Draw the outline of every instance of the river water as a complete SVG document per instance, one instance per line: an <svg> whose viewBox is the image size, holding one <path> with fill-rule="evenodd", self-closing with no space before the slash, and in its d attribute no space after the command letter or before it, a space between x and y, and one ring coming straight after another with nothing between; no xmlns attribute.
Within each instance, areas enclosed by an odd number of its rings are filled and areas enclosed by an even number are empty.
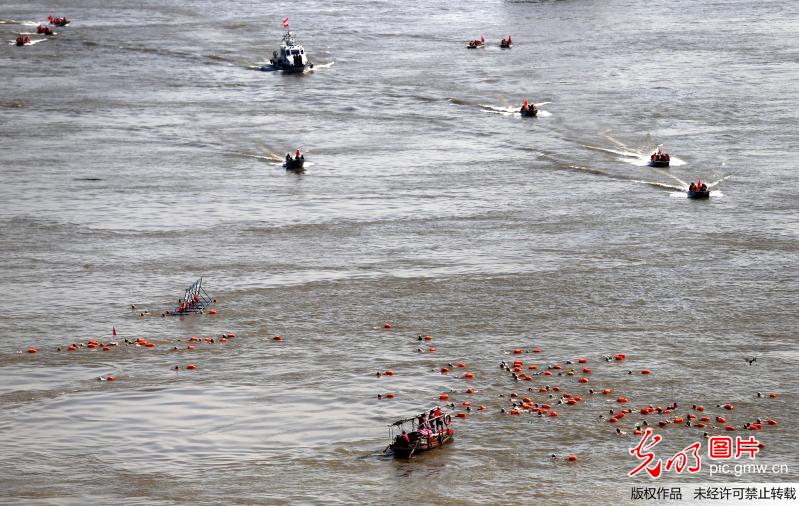
<svg viewBox="0 0 799 506"><path fill-rule="evenodd" d="M756 461L789 467L782 475L709 476L707 458L697 475L667 473L661 480L682 484L703 481L797 482L797 317L799 230L796 169L799 60L799 5L792 1L678 0L657 5L633 0L403 3L351 2L152 1L13 2L0 1L0 228L0 439L0 502L12 504L427 503L606 503L630 500L630 485L650 483L626 475L639 462L630 455L639 406L678 404L681 416L697 403L765 444ZM455 443L405 462L383 457L389 422L435 406L446 391L453 402L487 406L455 421ZM258 71L278 44L285 16L317 66L304 76ZM592 369L587 386L564 374L516 382L497 365L517 358L543 368L584 357ZM557 406L560 417L508 416L511 392L552 403L538 388L547 385L584 397L576 406ZM182 318L160 316L201 275L219 313ZM52 13L74 19L52 39L19 49L12 41ZM656 454L664 459L702 437L703 429L668 425ZM307 157L305 174L288 173L279 166L284 152L300 147ZM627 396L634 412L614 426L598 416L618 407L617 395ZM647 168L645 158L660 143L673 157L669 170ZM709 201L686 200L684 187L697 179L713 184ZM120 342L108 351L64 348L91 339ZM523 119L513 112L525 98L540 104L540 117ZM237 337L186 349L189 336L214 337L232 331ZM779 422L752 433L741 429L759 416ZM467 51L465 41L483 35L489 47ZM157 344L154 349L124 344L137 336ZM512 32L514 49L501 51L497 40ZM602 357L618 353L627 360L606 362Z"/></svg>

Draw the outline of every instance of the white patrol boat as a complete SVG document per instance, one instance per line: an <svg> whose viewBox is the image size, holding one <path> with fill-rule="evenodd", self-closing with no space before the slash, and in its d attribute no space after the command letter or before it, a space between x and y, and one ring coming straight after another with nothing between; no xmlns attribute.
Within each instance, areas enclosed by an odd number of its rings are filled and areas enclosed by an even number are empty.
<svg viewBox="0 0 799 506"><path fill-rule="evenodd" d="M280 70L290 73L301 73L313 67L313 64L309 62L307 55L302 45L297 42L293 33L289 31L283 36L281 45L279 50L273 52L273 57L270 61L273 69Z"/></svg>

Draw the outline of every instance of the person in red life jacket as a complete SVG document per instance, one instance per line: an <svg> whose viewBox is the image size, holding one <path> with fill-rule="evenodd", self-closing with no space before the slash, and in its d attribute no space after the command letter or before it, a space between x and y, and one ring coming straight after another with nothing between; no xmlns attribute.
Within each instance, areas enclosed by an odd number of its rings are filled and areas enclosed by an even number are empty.
<svg viewBox="0 0 799 506"><path fill-rule="evenodd" d="M16 40L16 45L18 46L22 46L25 42L24 38L22 36L18 36Z"/></svg>
<svg viewBox="0 0 799 506"><path fill-rule="evenodd" d="M695 186L694 182L691 182L689 186L689 191L693 192L696 191L696 184Z"/></svg>
<svg viewBox="0 0 799 506"><path fill-rule="evenodd" d="M401 437L404 442L409 445L411 444L410 438L406 432L404 431L402 431Z"/></svg>

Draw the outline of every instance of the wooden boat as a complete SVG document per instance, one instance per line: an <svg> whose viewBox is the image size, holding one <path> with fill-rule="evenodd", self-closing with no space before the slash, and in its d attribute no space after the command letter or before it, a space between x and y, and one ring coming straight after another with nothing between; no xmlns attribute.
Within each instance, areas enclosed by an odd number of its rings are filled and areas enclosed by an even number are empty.
<svg viewBox="0 0 799 506"><path fill-rule="evenodd" d="M662 151L660 147L658 147L657 151L650 155L650 160L649 165L653 167L657 167L661 168L665 167L669 167L670 161L670 156L666 153Z"/></svg>
<svg viewBox="0 0 799 506"><path fill-rule="evenodd" d="M697 190L693 191L689 190L687 192L687 197L690 199L709 199L710 195L710 190L706 189L704 190Z"/></svg>
<svg viewBox="0 0 799 506"><path fill-rule="evenodd" d="M503 49L508 49L512 48L512 39L510 35L509 35L507 39L502 39L500 43L500 47Z"/></svg>
<svg viewBox="0 0 799 506"><path fill-rule="evenodd" d="M408 459L417 454L439 448L454 440L454 429L450 428L451 418L450 414L443 414L438 417L431 417L428 421L433 426L441 427L436 431L418 428L418 419L415 417L399 420L388 426L391 442L387 449L391 451L394 457ZM403 437L404 433L408 436L407 440ZM436 423L439 419L442 423Z"/></svg>
<svg viewBox="0 0 799 506"><path fill-rule="evenodd" d="M480 40L472 40L468 42L467 48L472 49L480 48L484 48L485 46L485 41L483 36L482 35Z"/></svg>
<svg viewBox="0 0 799 506"><path fill-rule="evenodd" d="M284 168L288 170L302 170L304 165L304 156L300 155L299 157L287 157L284 164Z"/></svg>

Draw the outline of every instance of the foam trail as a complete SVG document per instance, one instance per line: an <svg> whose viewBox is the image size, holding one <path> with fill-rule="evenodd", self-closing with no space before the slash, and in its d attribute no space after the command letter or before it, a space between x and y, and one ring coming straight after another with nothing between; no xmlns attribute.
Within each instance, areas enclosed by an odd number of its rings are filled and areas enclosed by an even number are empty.
<svg viewBox="0 0 799 506"><path fill-rule="evenodd" d="M732 174L725 176L709 184L707 184L708 188L711 188L720 183L732 177ZM711 195L712 195L716 192L712 192ZM721 194L721 191L717 193Z"/></svg>
<svg viewBox="0 0 799 506"><path fill-rule="evenodd" d="M324 69L332 67L334 65L335 61L333 61L328 63L322 64L314 64L313 70L312 68L311 71L314 71L318 69Z"/></svg>
<svg viewBox="0 0 799 506"><path fill-rule="evenodd" d="M631 180L629 181L645 184L652 186L665 188L679 190L681 194L685 191L685 187L664 183L651 181L641 180Z"/></svg>
<svg viewBox="0 0 799 506"><path fill-rule="evenodd" d="M681 184L684 188L688 188L689 184L675 176L667 172L662 170L658 170L658 172L665 176L669 177L675 180Z"/></svg>
<svg viewBox="0 0 799 506"><path fill-rule="evenodd" d="M639 157L644 156L640 153L629 151L622 151L606 148L595 146L580 144L582 146L586 148L609 153L614 154L620 155L626 157Z"/></svg>

